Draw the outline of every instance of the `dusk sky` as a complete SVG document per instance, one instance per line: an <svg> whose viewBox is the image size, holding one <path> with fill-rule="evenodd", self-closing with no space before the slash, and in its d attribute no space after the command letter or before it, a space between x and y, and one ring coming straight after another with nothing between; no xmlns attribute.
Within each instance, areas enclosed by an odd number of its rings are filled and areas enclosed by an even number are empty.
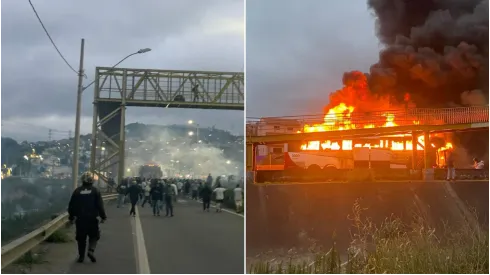
<svg viewBox="0 0 490 275"><path fill-rule="evenodd" d="M328 94L342 87L342 73L352 70L368 71L370 65L378 61L379 43L375 33L375 23L365 1L336 1L314 0L303 1L291 0L248 0L247 5L247 26L246 30L247 50L246 55L247 117L278 116L320 114L328 101Z"/></svg>
<svg viewBox="0 0 490 275"><path fill-rule="evenodd" d="M85 72L88 78L84 80L84 86L93 81L96 66L110 67L129 54L143 48L152 48L151 52L129 58L117 67L178 70L224 71L244 72L244 13L243 2L239 0L217 0L195 1L190 0L170 1L89 0L85 1L38 0L32 1L45 26L60 50L71 65L78 70L80 39L85 37ZM22 140L48 140L48 129L53 129L53 139L66 138L69 130L74 131L76 99L77 75L67 67L50 42L34 14L28 1L2 0L2 86L2 136ZM238 134L243 132L243 111L225 111L149 108L127 108L127 123L136 122L159 124L185 124L190 118L204 127L210 126L231 131ZM91 133L93 88L84 91L81 130L82 134Z"/></svg>

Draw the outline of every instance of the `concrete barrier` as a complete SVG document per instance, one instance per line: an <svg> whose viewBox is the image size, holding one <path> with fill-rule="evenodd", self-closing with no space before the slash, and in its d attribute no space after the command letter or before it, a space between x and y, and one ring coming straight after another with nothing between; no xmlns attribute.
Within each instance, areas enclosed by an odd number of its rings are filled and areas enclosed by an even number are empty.
<svg viewBox="0 0 490 275"><path fill-rule="evenodd" d="M363 216L371 219L374 223L379 224L391 216L399 218L403 221L408 223L412 221L414 213L422 214L430 225L441 231L443 221L455 226L465 221L463 212L453 196L448 193L447 188L453 190L459 200L475 208L478 214L478 222L481 227L488 227L488 181L449 184L445 182L369 182L365 183L353 182L338 182L313 184L265 185L247 184L247 203L246 208L247 222L247 256L252 256L271 250L310 246L312 240L328 248L334 239L340 249L346 249L351 241L352 221L348 219L356 200L366 209Z"/></svg>

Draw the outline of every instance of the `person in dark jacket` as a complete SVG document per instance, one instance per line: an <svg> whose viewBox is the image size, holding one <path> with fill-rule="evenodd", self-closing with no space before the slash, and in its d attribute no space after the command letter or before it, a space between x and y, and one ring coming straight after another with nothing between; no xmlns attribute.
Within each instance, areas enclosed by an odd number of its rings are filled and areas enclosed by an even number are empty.
<svg viewBox="0 0 490 275"><path fill-rule="evenodd" d="M126 179L122 179L120 184L117 186L116 190L118 194L118 199L117 208L119 208L122 206L123 206L127 192L128 184Z"/></svg>
<svg viewBox="0 0 490 275"><path fill-rule="evenodd" d="M203 205L203 211L207 211L209 212L210 203L212 194L213 194L213 191L210 185L206 183L204 184L203 184L200 194L202 199Z"/></svg>
<svg viewBox="0 0 490 275"><path fill-rule="evenodd" d="M138 203L142 190L138 184L137 181L132 181L132 183L127 190L127 193L129 196L131 204L130 215L132 215L134 218L136 214L135 209L135 205Z"/></svg>
<svg viewBox="0 0 490 275"><path fill-rule="evenodd" d="M156 179L152 179L152 186L150 190L150 194L153 210L153 215L156 216L160 216L160 204L162 203L164 190L163 184Z"/></svg>
<svg viewBox="0 0 490 275"><path fill-rule="evenodd" d="M92 262L97 262L94 253L97 243L100 238L99 223L98 216L104 222L107 218L105 211L102 197L98 189L93 186L93 174L89 172L85 172L81 177L82 185L74 190L74 191L69 202L68 211L70 224L71 223L75 222L76 228L76 237L79 255L78 262L83 262L84 260L86 247L86 239L89 238L89 246L87 255Z"/></svg>
<svg viewBox="0 0 490 275"><path fill-rule="evenodd" d="M174 198L176 195L175 189L173 185L169 182L168 181L165 185L164 198L166 209L166 216L170 216L169 215L172 217L174 216L173 211L173 204Z"/></svg>

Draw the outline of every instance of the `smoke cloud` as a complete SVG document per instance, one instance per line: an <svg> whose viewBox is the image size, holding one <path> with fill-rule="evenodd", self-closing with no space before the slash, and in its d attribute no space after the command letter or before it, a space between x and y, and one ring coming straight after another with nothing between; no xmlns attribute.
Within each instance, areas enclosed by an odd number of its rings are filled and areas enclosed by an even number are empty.
<svg viewBox="0 0 490 275"><path fill-rule="evenodd" d="M381 43L385 45L379 56L379 62L371 66L368 79L371 91L376 94L394 96L396 100L402 101L406 93L411 94L411 100L419 107L431 107L448 106L451 102L460 105L472 105L474 101L467 101L460 95L466 91L480 90L485 102L488 103L488 47L489 29L488 0L368 0L368 5L376 18L377 35ZM482 98L477 101L481 104Z"/></svg>
<svg viewBox="0 0 490 275"><path fill-rule="evenodd" d="M355 107L355 112L368 112L378 110L390 110L402 107L444 107L488 105L488 80L489 0L368 0L368 5L376 19L376 29L379 40L384 46L379 55L379 61L371 66L368 74L359 71L345 72L343 79L343 88L331 94L327 110L342 102ZM488 131L480 133L454 134L456 145L464 147L459 154L465 159L473 159L469 155L488 159Z"/></svg>
<svg viewBox="0 0 490 275"><path fill-rule="evenodd" d="M233 175L237 180L243 175L243 143L232 139L221 130L209 131L202 130L201 136L199 138L194 131L192 136L187 135L189 130L178 131L174 131L166 129L156 129L152 128L141 135L141 141L133 141L129 146L127 161L128 165L135 171L138 171L139 167L145 163L154 162L160 165L165 176L170 177L189 176L195 178L207 177L210 172L215 179L218 176L226 176Z"/></svg>

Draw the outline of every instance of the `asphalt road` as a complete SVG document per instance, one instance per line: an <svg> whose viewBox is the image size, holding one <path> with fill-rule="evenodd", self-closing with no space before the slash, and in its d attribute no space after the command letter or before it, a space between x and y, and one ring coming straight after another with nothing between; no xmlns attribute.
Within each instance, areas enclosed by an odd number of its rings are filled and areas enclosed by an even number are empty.
<svg viewBox="0 0 490 275"><path fill-rule="evenodd" d="M174 217L155 217L148 206L137 208L137 218L130 217L128 205L119 209L112 203L106 206L108 217L107 223L101 225L101 239L96 250L97 263L91 263L87 258L84 264L73 263L70 268L69 273L76 274L98 274L167 273L193 274L197 273L232 274L243 274L244 268L244 221L243 216L228 212L215 213L214 208L209 212L203 212L200 203L187 200L180 200L175 206Z"/></svg>

